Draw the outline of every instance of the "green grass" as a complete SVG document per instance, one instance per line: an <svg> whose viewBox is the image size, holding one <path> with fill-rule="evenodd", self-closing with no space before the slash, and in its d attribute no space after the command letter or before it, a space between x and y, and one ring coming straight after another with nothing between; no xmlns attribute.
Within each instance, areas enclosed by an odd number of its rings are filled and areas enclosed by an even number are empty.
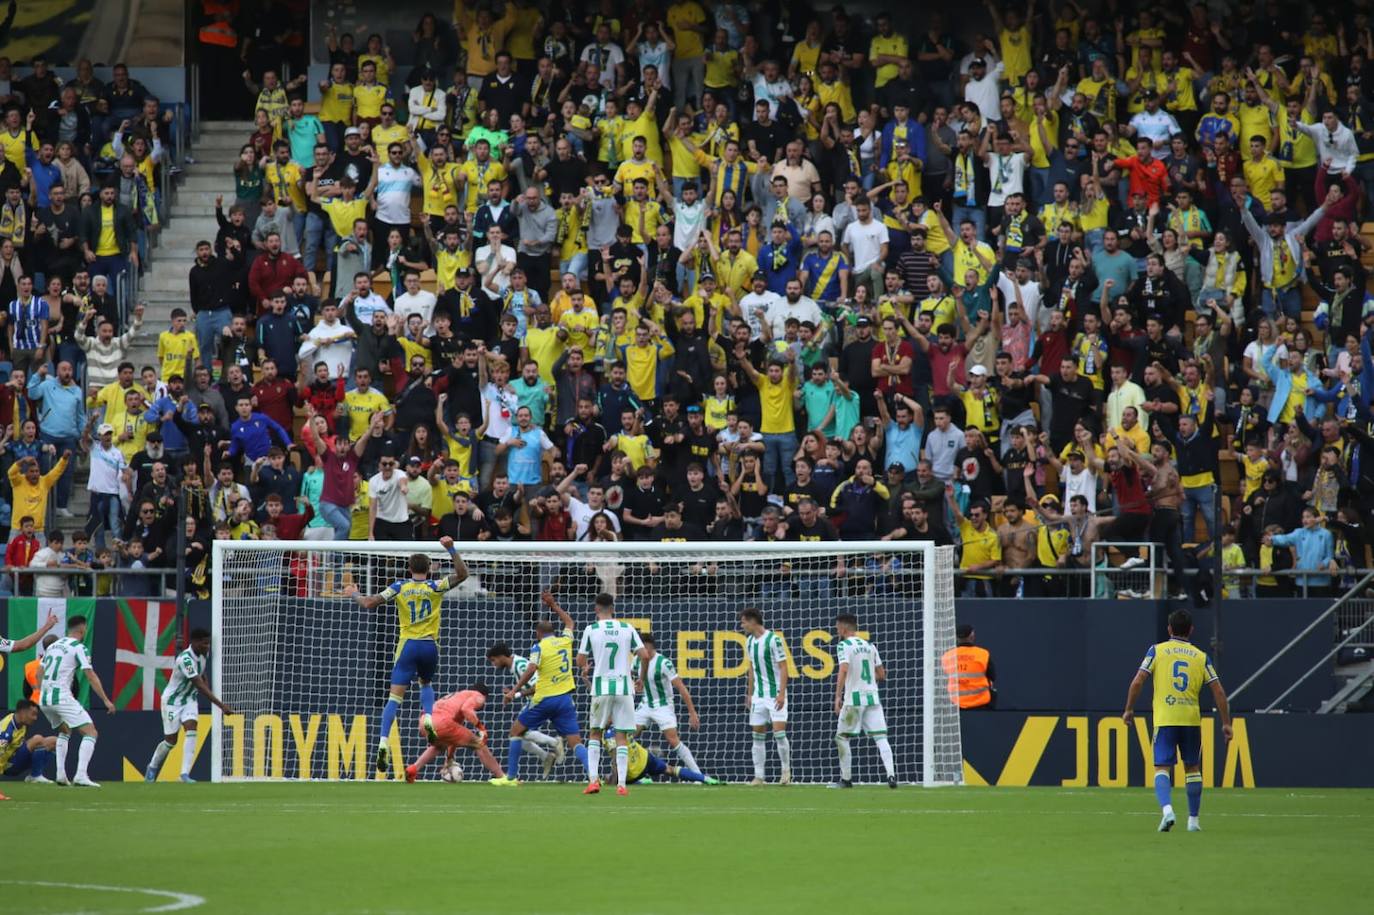
<svg viewBox="0 0 1374 915"><path fill-rule="evenodd" d="M947 912L1244 913L1369 910L1368 853L1374 846L1374 791L1211 790L1204 795L1203 834L1183 832L1183 791L1174 790L1181 823L1170 835L1156 834L1158 813L1149 789L857 789L637 786L625 800L609 792L585 798L574 785L528 785L507 791L482 784L307 784L199 785L109 783L100 792L18 784L2 786L15 800L0 806L5 841L0 877L0 910L21 914L152 911L168 898L112 891L17 883L26 880L173 891L204 897L195 913L521 912Z"/></svg>

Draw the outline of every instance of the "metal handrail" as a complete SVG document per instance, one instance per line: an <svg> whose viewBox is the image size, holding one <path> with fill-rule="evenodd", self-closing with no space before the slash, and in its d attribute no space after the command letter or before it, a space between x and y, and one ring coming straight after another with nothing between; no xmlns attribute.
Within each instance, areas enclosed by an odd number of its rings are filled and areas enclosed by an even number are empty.
<svg viewBox="0 0 1374 915"><path fill-rule="evenodd" d="M1267 706L1259 711L1266 713L1271 712L1284 699L1295 690L1313 674L1330 662L1335 656L1359 634L1374 621L1373 615L1362 624L1348 633L1342 640L1305 673L1296 680Z"/></svg>
<svg viewBox="0 0 1374 915"><path fill-rule="evenodd" d="M1277 652L1236 689L1230 694L1233 701L1283 656L1291 650L1317 627L1334 615L1339 609L1374 581L1374 569L1365 573L1359 581L1325 611L1309 623L1304 629ZM1293 685L1295 687L1310 675L1310 672ZM1286 696L1293 690L1293 686L1282 695ZM1318 667L1326 662L1323 660Z"/></svg>

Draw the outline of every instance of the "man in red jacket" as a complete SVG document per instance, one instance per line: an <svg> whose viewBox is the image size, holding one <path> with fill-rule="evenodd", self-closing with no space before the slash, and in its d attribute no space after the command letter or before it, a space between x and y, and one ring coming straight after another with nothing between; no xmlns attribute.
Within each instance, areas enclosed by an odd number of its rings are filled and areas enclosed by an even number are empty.
<svg viewBox="0 0 1374 915"><path fill-rule="evenodd" d="M285 429L292 430L294 421L294 408L299 399L296 386L292 382L280 377L276 363L271 359L265 359L261 365L262 377L251 389L258 411L274 420Z"/></svg>
<svg viewBox="0 0 1374 915"><path fill-rule="evenodd" d="M290 291L295 276L305 276L304 266L297 257L282 250L281 237L276 233L269 233L265 240L266 250L255 258L249 272L249 290L258 305L258 314L269 308L271 293L282 290Z"/></svg>
<svg viewBox="0 0 1374 915"><path fill-rule="evenodd" d="M5 552L5 566L12 568L26 568L35 554L41 549L41 544L35 535L35 520L27 515L20 519L20 524ZM32 577L25 575L18 578L18 594L32 594ZM10 579L8 575L3 580L7 591Z"/></svg>

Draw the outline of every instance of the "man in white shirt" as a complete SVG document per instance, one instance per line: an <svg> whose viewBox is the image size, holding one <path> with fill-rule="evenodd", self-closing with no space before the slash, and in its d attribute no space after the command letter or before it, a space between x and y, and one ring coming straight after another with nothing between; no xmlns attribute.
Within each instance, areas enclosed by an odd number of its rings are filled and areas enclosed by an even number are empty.
<svg viewBox="0 0 1374 915"><path fill-rule="evenodd" d="M977 107L985 121L1000 120L999 89L999 81L1004 69L1003 63L999 61L989 69L986 58L978 57L971 60L968 78L964 88L964 99Z"/></svg>
<svg viewBox="0 0 1374 915"><path fill-rule="evenodd" d="M818 328L822 321L822 314L816 303L810 298L802 294L802 285L800 279L794 277L787 282L785 288L785 297L776 299L772 304L766 316L774 339L779 340L784 339L786 322L794 317L799 322L810 322Z"/></svg>
<svg viewBox="0 0 1374 915"><path fill-rule="evenodd" d="M376 204L373 229L374 266L381 266L388 250L387 237L392 229L400 230L403 239L410 234L410 204L413 189L420 187L423 181L417 171L405 163L406 143L392 142L387 149L387 161L379 166L377 172L377 181L374 193Z"/></svg>
<svg viewBox="0 0 1374 915"><path fill-rule="evenodd" d="M408 477L397 469L397 457L385 454L379 461L379 471L368 480L369 514L369 541L408 541L414 539L414 532L409 523L409 509L407 501Z"/></svg>
<svg viewBox="0 0 1374 915"><path fill-rule="evenodd" d="M47 544L32 556L29 563L29 568L51 568L60 567L63 563L63 554L64 538L62 532L54 532L48 535ZM36 597L62 597L66 595L66 576L54 574L34 576L34 593Z"/></svg>
<svg viewBox="0 0 1374 915"><path fill-rule="evenodd" d="M407 99L408 126L412 119L416 125L416 131L428 145L433 143L437 127L446 119L446 94L437 88L435 73L427 69L422 73L420 85L411 89Z"/></svg>
<svg viewBox="0 0 1374 915"><path fill-rule="evenodd" d="M756 271L752 278L751 291L740 298L739 305L742 314L750 329L750 341L761 338L763 321L782 303L782 297L767 289L767 277L763 271Z"/></svg>
<svg viewBox="0 0 1374 915"><path fill-rule="evenodd" d="M131 486L132 475L122 450L113 443L114 427L103 422L97 429L97 443L90 449L91 463L87 487L90 497L88 530L96 533L95 549L104 549L106 529L115 537L121 536L122 526L121 483Z"/></svg>
<svg viewBox="0 0 1374 915"><path fill-rule="evenodd" d="M481 289L489 298L500 299L510 286L510 274L515 268L517 260L515 251L512 247L502 244L505 232L498 226L494 224L487 229L487 244L478 248L474 255L474 265L482 279Z"/></svg>
<svg viewBox="0 0 1374 915"><path fill-rule="evenodd" d="M1154 90L1146 90L1142 97L1145 104L1145 110L1139 112L1132 117L1129 124L1137 137L1145 137L1151 140L1153 147L1157 153L1168 148L1172 137L1183 132L1174 116L1161 108L1159 94Z"/></svg>
<svg viewBox="0 0 1374 915"><path fill-rule="evenodd" d="M1359 152L1353 131L1341 123L1334 111L1329 110L1323 113L1320 124L1306 124L1299 121L1290 121L1292 126L1309 135L1317 147L1318 157L1330 175L1339 176L1354 173Z"/></svg>
<svg viewBox="0 0 1374 915"><path fill-rule="evenodd" d="M770 118L777 118L780 100L793 97L791 84L775 61L765 59L751 75L746 67L746 74L751 80L754 90L754 101L765 101L769 103Z"/></svg>
<svg viewBox="0 0 1374 915"><path fill-rule="evenodd" d="M404 323L412 313L420 315L425 325L429 326L437 300L435 295L421 287L419 274L412 271L405 273L403 281L405 292L395 297L394 312Z"/></svg>
<svg viewBox="0 0 1374 915"><path fill-rule="evenodd" d="M559 489L569 494L568 513L575 526L575 539L580 540L584 539L591 524L592 518L598 514L604 514L608 519L612 529L619 533L621 529L619 518L615 513L607 510L604 486L598 481L593 480L588 483L585 502L577 497L575 488L570 489L560 485ZM572 475L566 478L569 488L576 478Z"/></svg>
<svg viewBox="0 0 1374 915"><path fill-rule="evenodd" d="M323 361L328 368L330 377L335 379L346 376L352 360L356 336L355 331L339 319L338 304L332 301L326 301L320 307L321 320L307 334L308 338L299 351L298 358L303 365L312 365Z"/></svg>
<svg viewBox="0 0 1374 915"><path fill-rule="evenodd" d="M618 82L623 82L625 54L618 44L611 40L611 28L605 21L596 27L595 41L585 47L580 56L580 61L598 67L600 74L600 84L609 90L613 90Z"/></svg>
<svg viewBox="0 0 1374 915"><path fill-rule="evenodd" d="M371 276L364 272L358 272L353 279L353 289L342 303L344 307L351 306L358 321L365 325L371 324L375 313L380 312L389 316L393 311L384 298L376 293L371 286Z"/></svg>
<svg viewBox="0 0 1374 915"><path fill-rule="evenodd" d="M887 228L883 223L872 218L872 205L865 197L854 201L856 220L844 228L843 245L848 253L851 265L851 282L856 285L860 283L868 284L871 295L875 298L883 288L883 278L884 264L888 255L889 235Z"/></svg>
<svg viewBox="0 0 1374 915"><path fill-rule="evenodd" d="M1032 326L1032 334L1038 334L1049 329L1049 317L1048 310L1042 313L1040 307L1043 295L1040 285L1034 278L1027 263L1023 263L1024 259L1018 260L1015 272L1002 271L998 278L997 285L1003 302L1009 304L1016 301L1016 288L1020 289L1022 310ZM1043 327L1037 323L1043 321Z"/></svg>

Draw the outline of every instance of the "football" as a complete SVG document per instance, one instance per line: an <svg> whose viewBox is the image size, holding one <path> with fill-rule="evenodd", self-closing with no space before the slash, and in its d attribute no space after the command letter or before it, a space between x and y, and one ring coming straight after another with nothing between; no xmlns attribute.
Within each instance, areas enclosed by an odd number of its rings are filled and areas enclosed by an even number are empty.
<svg viewBox="0 0 1374 915"><path fill-rule="evenodd" d="M457 783L463 781L463 769L457 762L452 762L442 770L442 780L449 783Z"/></svg>

